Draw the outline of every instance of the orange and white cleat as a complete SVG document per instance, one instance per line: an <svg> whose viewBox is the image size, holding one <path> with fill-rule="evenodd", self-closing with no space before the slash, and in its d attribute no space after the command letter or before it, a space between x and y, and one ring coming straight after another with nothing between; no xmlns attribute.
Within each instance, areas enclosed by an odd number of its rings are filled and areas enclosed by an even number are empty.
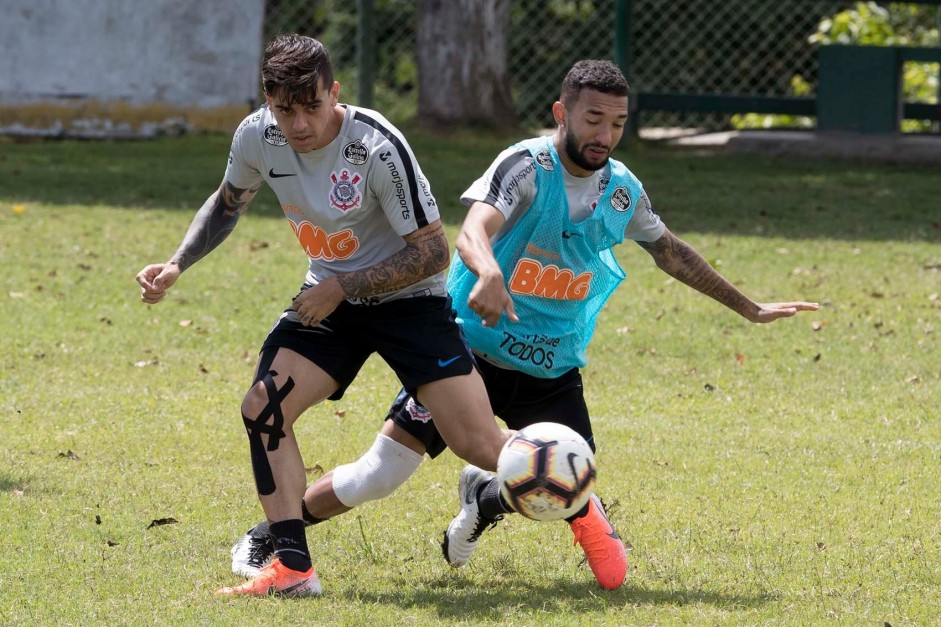
<svg viewBox="0 0 941 627"><path fill-rule="evenodd" d="M600 498L592 493L589 503L589 509L586 515L573 521L570 525L575 537L575 543L580 545L585 553L590 567L601 588L608 590L614 590L621 586L626 577L628 565L625 545L609 521Z"/></svg>
<svg viewBox="0 0 941 627"><path fill-rule="evenodd" d="M292 570L284 566L277 557L267 565L261 568L257 576L241 585L230 587L225 587L214 593L219 596L267 596L272 595L292 597L319 596L322 591L321 583L313 567L304 572Z"/></svg>

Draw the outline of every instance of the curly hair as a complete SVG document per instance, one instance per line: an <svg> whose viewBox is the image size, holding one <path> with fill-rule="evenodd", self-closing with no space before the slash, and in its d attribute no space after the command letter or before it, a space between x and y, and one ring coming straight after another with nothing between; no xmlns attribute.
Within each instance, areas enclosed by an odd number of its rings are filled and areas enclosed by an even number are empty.
<svg viewBox="0 0 941 627"><path fill-rule="evenodd" d="M566 105L570 105L577 100L582 90L587 89L617 96L627 96L629 87L627 80L617 65L610 61L590 59L578 61L568 72L562 84L560 100Z"/></svg>

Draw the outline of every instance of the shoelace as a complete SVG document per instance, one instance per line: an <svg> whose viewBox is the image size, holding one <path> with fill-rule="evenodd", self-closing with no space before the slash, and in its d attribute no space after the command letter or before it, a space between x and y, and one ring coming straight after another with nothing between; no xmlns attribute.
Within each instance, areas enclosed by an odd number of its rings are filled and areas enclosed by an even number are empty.
<svg viewBox="0 0 941 627"><path fill-rule="evenodd" d="M485 530L494 528L504 517L501 515L493 519L487 518L480 516L477 517L477 522L471 535L468 541L471 542L476 542Z"/></svg>
<svg viewBox="0 0 941 627"><path fill-rule="evenodd" d="M270 556L275 551L270 537L259 538L251 535L249 542L249 551L248 562L251 564L261 566Z"/></svg>

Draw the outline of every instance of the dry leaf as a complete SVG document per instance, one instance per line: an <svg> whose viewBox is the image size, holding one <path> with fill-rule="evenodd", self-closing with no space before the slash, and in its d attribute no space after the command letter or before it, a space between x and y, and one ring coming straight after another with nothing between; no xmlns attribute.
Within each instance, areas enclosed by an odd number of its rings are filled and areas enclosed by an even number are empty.
<svg viewBox="0 0 941 627"><path fill-rule="evenodd" d="M338 409L340 410L336 410L335 415L336 416L341 418L345 416L347 410L343 409Z"/></svg>
<svg viewBox="0 0 941 627"><path fill-rule="evenodd" d="M188 327L192 325L192 320L182 320L178 323L180 327Z"/></svg>
<svg viewBox="0 0 941 627"><path fill-rule="evenodd" d="M80 460L79 456L71 450L67 450L65 453L61 452L57 453L57 458L66 458L74 460Z"/></svg>
<svg viewBox="0 0 941 627"><path fill-rule="evenodd" d="M746 358L745 355L741 354L736 354L735 357L736 361L740 364L744 363Z"/></svg>
<svg viewBox="0 0 941 627"><path fill-rule="evenodd" d="M707 383L703 386L705 391L710 392L714 392L715 388L712 384L708 383Z"/></svg>
<svg viewBox="0 0 941 627"><path fill-rule="evenodd" d="M826 324L824 321L814 321L811 323L811 327L813 331L818 331L822 329Z"/></svg>
<svg viewBox="0 0 941 627"><path fill-rule="evenodd" d="M172 517L165 517L167 518L154 519L146 529L150 529L154 527L179 523L176 519Z"/></svg>

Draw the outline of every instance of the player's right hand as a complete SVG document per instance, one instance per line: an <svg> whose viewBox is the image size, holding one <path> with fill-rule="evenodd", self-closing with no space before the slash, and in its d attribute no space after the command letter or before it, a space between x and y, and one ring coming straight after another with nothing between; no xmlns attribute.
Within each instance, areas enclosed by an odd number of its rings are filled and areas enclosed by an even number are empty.
<svg viewBox="0 0 941 627"><path fill-rule="evenodd" d="M175 283L181 273L178 265L170 263L148 264L135 277L141 289L141 301L150 304L155 304L161 301L166 295L167 290Z"/></svg>
<svg viewBox="0 0 941 627"><path fill-rule="evenodd" d="M501 280L495 280L489 281L481 277L469 293L468 305L481 319L481 324L486 327L491 327L495 326L504 312L509 320L517 323L519 319L516 314L512 298Z"/></svg>

